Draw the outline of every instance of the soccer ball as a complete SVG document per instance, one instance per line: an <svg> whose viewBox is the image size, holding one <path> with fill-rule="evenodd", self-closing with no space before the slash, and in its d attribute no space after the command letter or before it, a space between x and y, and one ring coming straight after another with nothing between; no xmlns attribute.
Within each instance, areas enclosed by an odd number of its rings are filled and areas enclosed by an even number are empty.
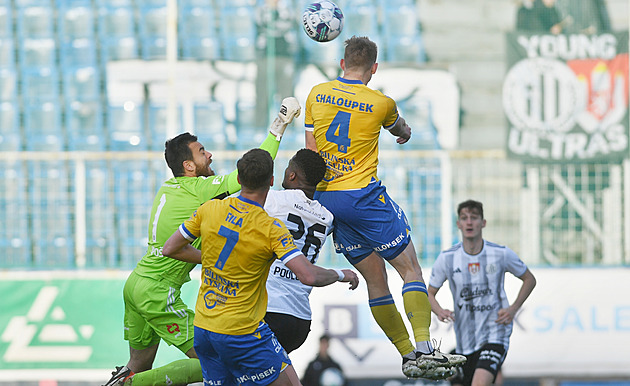
<svg viewBox="0 0 630 386"><path fill-rule="evenodd" d="M334 3L327 0L311 2L305 9L302 16L303 29L310 38L318 42L327 42L333 40L339 35L343 28L344 17L340 8Z"/></svg>

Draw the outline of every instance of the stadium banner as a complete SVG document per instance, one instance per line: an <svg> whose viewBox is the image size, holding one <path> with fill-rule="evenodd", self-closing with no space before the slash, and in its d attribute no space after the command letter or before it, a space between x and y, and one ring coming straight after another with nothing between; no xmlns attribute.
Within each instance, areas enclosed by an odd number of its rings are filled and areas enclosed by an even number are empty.
<svg viewBox="0 0 630 386"><path fill-rule="evenodd" d="M0 381L80 380L106 382L115 365L125 364L128 358L128 345L123 339L122 321L124 310L122 290L128 271L113 276L108 272L94 273L91 278L79 277L70 272L63 275L29 271L22 279L10 278L16 275L0 275L0 290L3 294L0 318ZM630 298L622 295L630 293L630 268L582 269L532 268L538 284L516 317L511 343L503 370L506 377L630 378ZM346 283L336 283L327 287L313 289L311 297L313 316L311 331L304 345L290 355L296 370L300 376L317 353L319 337L325 332L331 336L330 354L342 365L345 374L352 379L394 379L403 381L400 356L374 321L367 302L367 290L363 281L356 291L349 291ZM455 347L455 337L451 324L439 322L433 314L431 333L446 353ZM192 274L193 280L182 287L182 299L193 309L199 284L199 273L196 269ZM154 367L185 357L175 348L162 343ZM387 274L393 294L402 315L401 278L391 269ZM506 277L506 292L510 301L514 300L522 282L508 273ZM445 308L453 309L449 287L446 283L436 297ZM430 270L424 269L423 277L430 278ZM603 351L606 355L594 355Z"/></svg>
<svg viewBox="0 0 630 386"><path fill-rule="evenodd" d="M507 33L507 73L504 79L502 98L504 112L507 119L507 152L510 157L527 162L584 162L599 161L618 162L627 156L629 147L628 88L629 67L628 54L628 31L595 34L561 34L557 35L512 33Z"/></svg>

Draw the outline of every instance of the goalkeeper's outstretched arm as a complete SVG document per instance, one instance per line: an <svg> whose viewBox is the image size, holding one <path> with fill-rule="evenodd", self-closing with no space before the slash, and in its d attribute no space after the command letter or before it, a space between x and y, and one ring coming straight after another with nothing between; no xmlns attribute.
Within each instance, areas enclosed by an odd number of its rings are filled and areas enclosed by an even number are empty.
<svg viewBox="0 0 630 386"><path fill-rule="evenodd" d="M269 129L269 134L259 147L261 149L268 151L274 160L278 151L280 142L286 128L293 120L295 118L299 116L301 112L301 108L298 101L295 97L288 97L283 99L282 103L277 116L272 123ZM237 180L237 170L235 170L227 175L224 182L226 189L220 191L225 191L228 196L239 191L241 187Z"/></svg>

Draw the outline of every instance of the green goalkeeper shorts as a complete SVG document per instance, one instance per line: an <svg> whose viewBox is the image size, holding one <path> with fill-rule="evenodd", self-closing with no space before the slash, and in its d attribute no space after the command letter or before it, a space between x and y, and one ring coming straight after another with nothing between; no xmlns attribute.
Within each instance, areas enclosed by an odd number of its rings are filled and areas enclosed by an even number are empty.
<svg viewBox="0 0 630 386"><path fill-rule="evenodd" d="M123 291L123 296L125 305L124 324L124 339L129 341L131 348L139 350L145 349L159 343L160 338L170 345L175 346L184 353L193 348L194 341L193 336L194 328L193 324L194 314L181 299L180 289L171 287L168 282L144 277L132 272L126 282Z"/></svg>

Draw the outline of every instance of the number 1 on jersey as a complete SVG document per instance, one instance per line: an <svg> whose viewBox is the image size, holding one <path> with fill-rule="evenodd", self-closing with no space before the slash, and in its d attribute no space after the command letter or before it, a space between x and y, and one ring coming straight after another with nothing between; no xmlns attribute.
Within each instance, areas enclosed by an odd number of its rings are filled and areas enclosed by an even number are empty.
<svg viewBox="0 0 630 386"><path fill-rule="evenodd" d="M338 145L338 151L342 153L347 153L347 149L351 144L351 140L349 137L349 126L351 114L343 111L339 111L334 118L326 132L326 138L329 142L334 143Z"/></svg>

